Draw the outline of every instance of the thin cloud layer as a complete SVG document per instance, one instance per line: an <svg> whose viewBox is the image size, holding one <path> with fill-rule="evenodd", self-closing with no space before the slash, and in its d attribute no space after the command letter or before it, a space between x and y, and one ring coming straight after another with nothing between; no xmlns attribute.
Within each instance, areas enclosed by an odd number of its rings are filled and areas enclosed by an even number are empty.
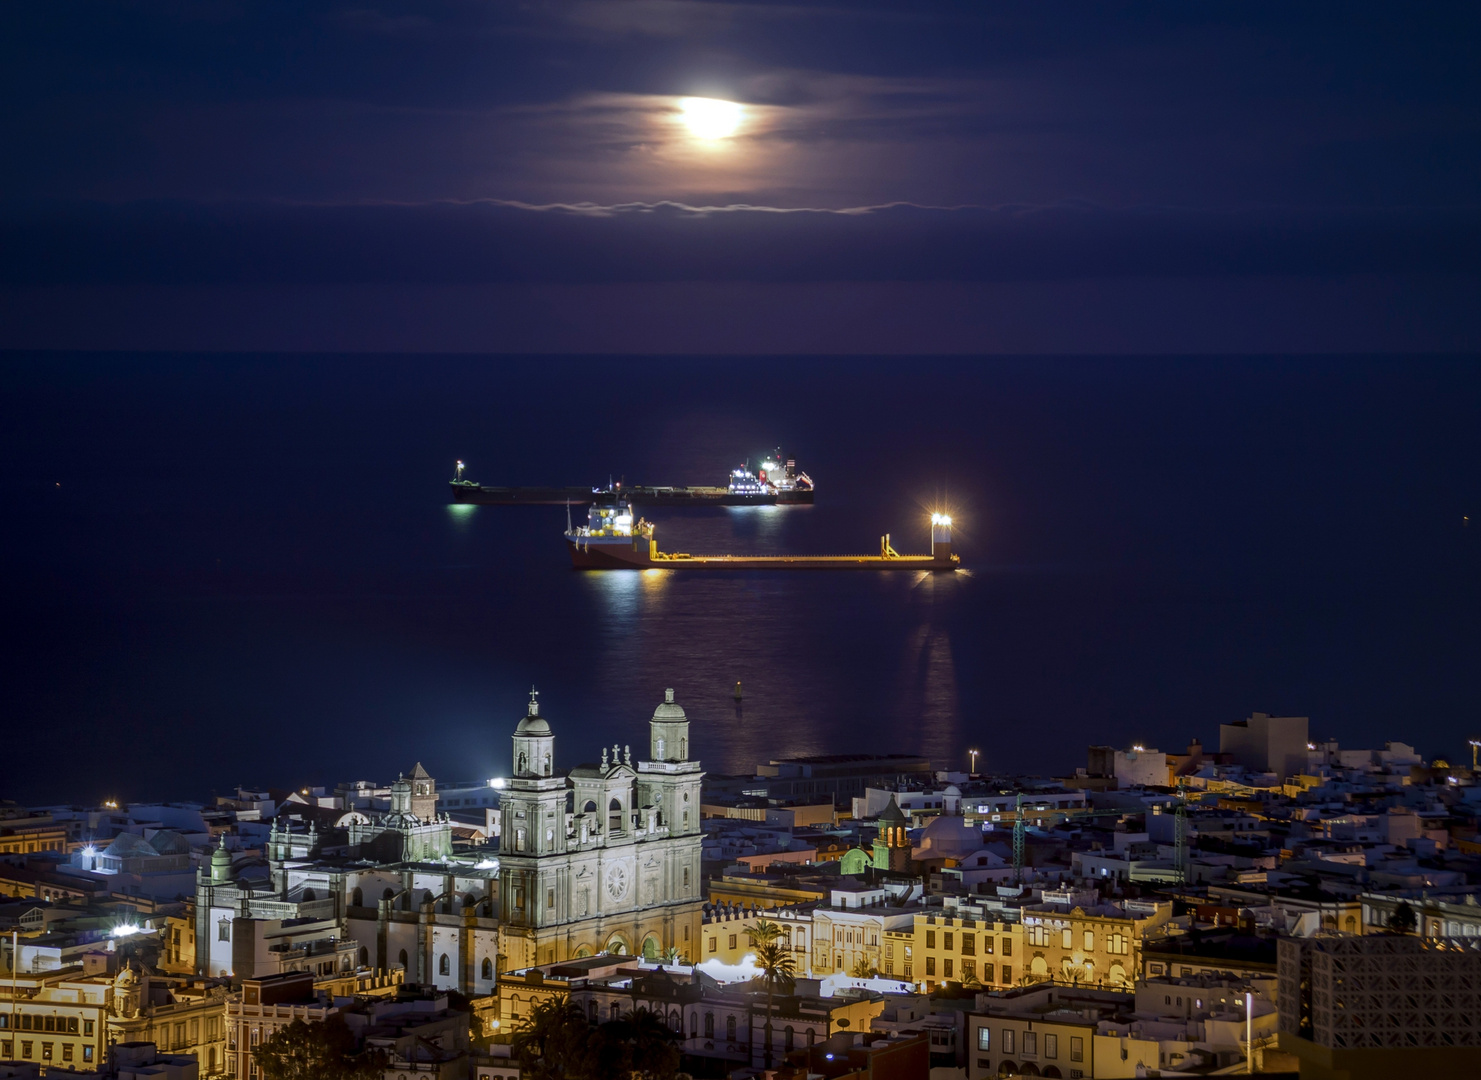
<svg viewBox="0 0 1481 1080"><path fill-rule="evenodd" d="M1475 275L1481 272L1481 213L1471 210L1249 210L1216 212L1174 208L1112 209L1083 204L942 208L900 204L843 210L783 209L754 206L696 207L673 203L528 205L492 202L338 206L161 202L11 206L0 217L0 280L10 286L117 283L205 284L408 283L414 284L672 282L1054 281L1089 278L1398 275Z"/></svg>

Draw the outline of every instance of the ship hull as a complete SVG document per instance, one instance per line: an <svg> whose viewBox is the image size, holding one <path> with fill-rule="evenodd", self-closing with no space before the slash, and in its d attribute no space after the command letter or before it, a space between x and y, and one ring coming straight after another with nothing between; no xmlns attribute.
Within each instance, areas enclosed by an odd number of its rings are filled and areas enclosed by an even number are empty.
<svg viewBox="0 0 1481 1080"><path fill-rule="evenodd" d="M788 491L760 494L734 493L725 488L709 487L637 487L623 488L621 494L636 506L741 506L812 505L813 491ZM611 493L576 487L491 487L454 481L449 484L453 503L483 505L587 505L600 498L611 498Z"/></svg>
<svg viewBox="0 0 1481 1080"><path fill-rule="evenodd" d="M886 572L949 572L961 568L959 559L956 555L914 556L890 555L798 556L673 555L652 551L648 541L640 538L635 542L591 542L567 537L567 546L575 568L584 570L649 569L700 571L772 570L846 570Z"/></svg>

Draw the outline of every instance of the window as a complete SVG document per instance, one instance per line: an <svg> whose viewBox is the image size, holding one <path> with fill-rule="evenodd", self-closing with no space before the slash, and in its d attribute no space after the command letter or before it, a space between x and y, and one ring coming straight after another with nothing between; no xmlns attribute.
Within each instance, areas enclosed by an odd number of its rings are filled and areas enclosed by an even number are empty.
<svg viewBox="0 0 1481 1080"><path fill-rule="evenodd" d="M1001 1044L1001 1052L1005 1054L1011 1054L1015 1053L1015 1033L1013 1029L1004 1029L1002 1033Z"/></svg>
<svg viewBox="0 0 1481 1080"><path fill-rule="evenodd" d="M690 868L684 867L682 873L682 887L686 895L690 888Z"/></svg>
<svg viewBox="0 0 1481 1080"><path fill-rule="evenodd" d="M948 957L944 959L943 972L943 976L948 979L952 978L953 974L953 958Z"/></svg>
<svg viewBox="0 0 1481 1080"><path fill-rule="evenodd" d="M928 977L932 977L936 974L935 967L935 962L936 958L927 956L926 961L926 974Z"/></svg>
<svg viewBox="0 0 1481 1080"><path fill-rule="evenodd" d="M795 1046L795 1035L794 1028L790 1025L785 1028L784 1051L791 1052Z"/></svg>
<svg viewBox="0 0 1481 1080"><path fill-rule="evenodd" d="M976 940L975 935L963 933L961 940L961 954L968 957L976 954Z"/></svg>
<svg viewBox="0 0 1481 1080"><path fill-rule="evenodd" d="M1008 937L1005 937L1002 942L1002 955L1007 957L1012 955L1012 939Z"/></svg>
<svg viewBox="0 0 1481 1080"><path fill-rule="evenodd" d="M1013 979L1012 972L1013 968L1009 965L1001 965L1001 977L1000 981L1004 984L1012 984Z"/></svg>
<svg viewBox="0 0 1481 1080"><path fill-rule="evenodd" d="M961 968L962 980L965 982L970 981L976 978L976 974L975 961L963 959L961 963Z"/></svg>
<svg viewBox="0 0 1481 1080"><path fill-rule="evenodd" d="M985 983L992 983L994 980L994 965L991 963L984 963L983 967L982 980Z"/></svg>
<svg viewBox="0 0 1481 1080"><path fill-rule="evenodd" d="M1058 1052L1058 1035L1053 1033L1046 1033L1044 1041L1044 1056L1049 1059L1056 1059Z"/></svg>
<svg viewBox="0 0 1481 1080"><path fill-rule="evenodd" d="M1095 947L1095 933L1091 930L1085 930L1083 934L1083 949L1088 952L1094 951Z"/></svg>
<svg viewBox="0 0 1481 1080"><path fill-rule="evenodd" d="M1037 1056L1037 1033L1033 1031L1026 1031L1022 1033L1022 1054L1026 1056Z"/></svg>
<svg viewBox="0 0 1481 1080"><path fill-rule="evenodd" d="M904 967L903 978L907 981L912 981L912 965L907 963Z"/></svg>
<svg viewBox="0 0 1481 1080"><path fill-rule="evenodd" d="M708 950L711 954L717 951L717 937L711 936L708 940Z"/></svg>
<svg viewBox="0 0 1481 1080"><path fill-rule="evenodd" d="M929 930L925 934L926 939L925 943L925 947L929 949L934 949L936 946L936 936L935 931Z"/></svg>
<svg viewBox="0 0 1481 1080"><path fill-rule="evenodd" d="M727 1017L726 1031L727 1029L727 1039L733 1042L736 1036L736 1020L734 1015Z"/></svg>
<svg viewBox="0 0 1481 1080"><path fill-rule="evenodd" d="M1071 929L1066 928L1062 930L1061 936L1062 948L1068 950L1073 948L1073 933Z"/></svg>
<svg viewBox="0 0 1481 1080"><path fill-rule="evenodd" d="M486 958L482 961L481 970L481 977L485 980L489 980L493 978L494 973L492 959Z"/></svg>
<svg viewBox="0 0 1481 1080"><path fill-rule="evenodd" d="M1083 1061L1083 1037L1072 1036L1070 1039L1070 1061L1079 1062Z"/></svg>
<svg viewBox="0 0 1481 1080"><path fill-rule="evenodd" d="M884 954L885 958L893 958L893 945L888 943L884 946Z"/></svg>
<svg viewBox="0 0 1481 1080"><path fill-rule="evenodd" d="M230 941L231 921L224 917L219 920L218 927L218 940L224 942Z"/></svg>
<svg viewBox="0 0 1481 1080"><path fill-rule="evenodd" d="M556 905L556 896L554 888L547 888L547 911L554 912Z"/></svg>
<svg viewBox="0 0 1481 1080"><path fill-rule="evenodd" d="M984 935L982 942L983 948L982 950L985 955L991 955L994 951L994 938L990 935Z"/></svg>
<svg viewBox="0 0 1481 1080"><path fill-rule="evenodd" d="M523 826L515 829L515 841L514 848L516 852L522 852L526 850L527 844L527 831Z"/></svg>
<svg viewBox="0 0 1481 1080"><path fill-rule="evenodd" d="M991 1051L991 1036L989 1027L984 1026L978 1029L978 1039L977 1046L980 1051Z"/></svg>
<svg viewBox="0 0 1481 1080"><path fill-rule="evenodd" d="M399 962L402 968L404 969L408 968L408 955L406 950L402 949L399 953Z"/></svg>
<svg viewBox="0 0 1481 1080"><path fill-rule="evenodd" d="M705 1015L704 1028L704 1034L707 1039L713 1039L714 1035L714 1016L712 1012Z"/></svg>
<svg viewBox="0 0 1481 1080"><path fill-rule="evenodd" d="M730 934L728 940L728 949L734 950L737 946L737 934Z"/></svg>
<svg viewBox="0 0 1481 1080"><path fill-rule="evenodd" d="M93 1057L94 1047L90 1045L83 1046L83 1060L85 1063L89 1063L93 1061Z"/></svg>

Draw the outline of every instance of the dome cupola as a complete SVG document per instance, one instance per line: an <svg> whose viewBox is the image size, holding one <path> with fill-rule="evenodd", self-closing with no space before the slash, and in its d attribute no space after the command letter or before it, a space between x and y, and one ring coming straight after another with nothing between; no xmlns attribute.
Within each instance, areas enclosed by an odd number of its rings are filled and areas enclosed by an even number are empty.
<svg viewBox="0 0 1481 1080"><path fill-rule="evenodd" d="M675 702L675 691L669 687L665 692L665 699L656 709L650 722L650 759L657 762L680 762L688 759L688 720L683 708Z"/></svg>
<svg viewBox="0 0 1481 1080"><path fill-rule="evenodd" d="M553 732L546 719L539 714L538 691L532 686L526 715L517 724L513 737L513 774L515 778L534 779L551 776L553 772Z"/></svg>

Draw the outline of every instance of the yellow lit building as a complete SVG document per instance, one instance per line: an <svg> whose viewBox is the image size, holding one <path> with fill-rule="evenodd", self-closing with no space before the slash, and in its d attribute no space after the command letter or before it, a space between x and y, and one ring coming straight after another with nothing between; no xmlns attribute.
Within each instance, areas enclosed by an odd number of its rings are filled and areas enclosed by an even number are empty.
<svg viewBox="0 0 1481 1080"><path fill-rule="evenodd" d="M1131 901L1123 903L1086 906L1050 903L1022 909L1022 959L1015 974L1024 981L1053 981L1087 985L1116 987L1133 985L1140 971L1143 940L1148 931L1164 926L1171 919L1172 903Z"/></svg>
<svg viewBox="0 0 1481 1080"><path fill-rule="evenodd" d="M939 913L915 915L909 945L894 943L896 949L905 948L904 966L895 969L903 979L912 979L931 992L948 981L992 989L1015 985L1023 976L1023 928L1020 924L992 921L982 917L980 911L964 907Z"/></svg>

